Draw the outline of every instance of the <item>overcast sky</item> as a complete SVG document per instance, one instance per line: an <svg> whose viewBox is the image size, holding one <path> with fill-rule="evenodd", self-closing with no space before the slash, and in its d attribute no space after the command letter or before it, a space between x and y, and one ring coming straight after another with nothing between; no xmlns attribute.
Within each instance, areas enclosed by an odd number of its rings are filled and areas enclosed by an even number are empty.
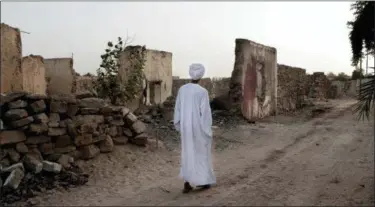
<svg viewBox="0 0 375 207"><path fill-rule="evenodd" d="M61 57L70 57L74 52L74 67L76 71L82 74L89 72L94 73L100 63L100 57L106 46L106 42L110 40L116 40L118 36L126 37L128 31L129 36L135 36L134 44L144 44L147 48L168 51L173 53L173 75L187 77L189 64L196 62L203 63L207 71L206 76L215 77L230 77L234 63L234 45L235 38L244 38L277 48L278 58L278 63L305 68L310 73L314 71L351 73L353 69L350 64L351 53L346 22L352 19L352 15L350 11L350 2L188 2L76 2L50 2L46 3L38 2L27 3L23 2L2 2L1 9L1 21L32 34L22 34L23 55L36 54L46 58Z"/></svg>

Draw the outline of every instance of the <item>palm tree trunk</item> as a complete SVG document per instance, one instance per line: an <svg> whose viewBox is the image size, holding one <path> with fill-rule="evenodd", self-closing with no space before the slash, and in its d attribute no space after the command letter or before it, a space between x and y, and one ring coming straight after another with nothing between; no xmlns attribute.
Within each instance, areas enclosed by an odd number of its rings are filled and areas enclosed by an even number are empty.
<svg viewBox="0 0 375 207"><path fill-rule="evenodd" d="M358 93L362 92L361 91L362 81L362 57L360 60L360 67L359 72L360 70L359 79L359 89ZM358 95L360 95L359 93Z"/></svg>

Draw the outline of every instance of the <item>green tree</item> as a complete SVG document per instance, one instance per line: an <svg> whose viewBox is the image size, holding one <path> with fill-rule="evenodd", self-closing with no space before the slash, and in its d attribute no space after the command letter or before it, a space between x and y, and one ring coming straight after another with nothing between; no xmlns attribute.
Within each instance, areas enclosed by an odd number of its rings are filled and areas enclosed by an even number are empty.
<svg viewBox="0 0 375 207"><path fill-rule="evenodd" d="M373 54L375 58L375 46L374 41L375 31L374 27L375 23L374 19L375 13L375 1L357 1L351 5L351 9L354 15L354 20L347 23L350 29L349 39L351 44L352 52L352 65L357 66L359 61L363 58L363 50L365 49L367 53ZM375 75L371 75L367 78L371 79L360 86L358 98L358 102L356 105L355 110L358 114L360 118L365 118L369 119L371 111L371 108L374 108L375 90ZM361 73L358 74L361 76Z"/></svg>
<svg viewBox="0 0 375 207"><path fill-rule="evenodd" d="M359 69L354 69L356 70L353 70L351 79L353 80L362 79L364 78L363 70L362 72L360 69Z"/></svg>
<svg viewBox="0 0 375 207"><path fill-rule="evenodd" d="M94 84L94 87L97 92L98 96L102 98L108 98L112 104L116 104L120 101L130 101L138 96L138 92L142 86L142 82L144 77L143 72L145 61L145 46L142 47L142 50L135 52L131 52L129 60L129 68L127 68L129 78L126 83L122 81L119 75L119 69L120 65L119 60L120 54L127 49L126 45L128 44L128 41L123 41L121 37L118 37L118 41L115 45L111 42L107 42L107 49L106 47L105 52L101 57L102 61L99 68L97 70L97 78Z"/></svg>

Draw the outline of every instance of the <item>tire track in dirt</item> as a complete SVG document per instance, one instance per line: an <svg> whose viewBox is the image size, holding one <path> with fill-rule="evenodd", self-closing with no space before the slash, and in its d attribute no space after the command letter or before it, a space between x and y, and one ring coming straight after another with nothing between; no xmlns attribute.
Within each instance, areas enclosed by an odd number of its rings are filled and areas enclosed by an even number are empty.
<svg viewBox="0 0 375 207"><path fill-rule="evenodd" d="M202 201L191 201L194 199L198 199L204 197L204 204L214 205L219 197L227 197L231 192L239 190L237 185L243 181L251 177L253 178L250 180L255 180L260 177L268 171L267 164L273 163L279 160L285 156L285 152L290 148L294 146L298 143L305 138L310 136L315 133L316 126L314 128L307 131L297 136L292 143L286 145L283 149L279 150L274 150L265 158L259 162L251 162L247 165L236 162L241 166L235 168L238 173L234 173L233 170L227 169L219 169L231 173L218 176L218 180L222 180L212 191L202 192L198 195L193 194L191 195L181 195L180 193L175 196L169 198L168 201L164 202L152 203L155 205L202 205ZM332 117L338 117L343 114L341 108L340 110L329 113ZM327 119L327 115L322 118L317 118L321 121ZM315 119L309 123L304 124L311 126ZM225 193L216 193L220 190L227 192ZM263 147L262 151L270 151L270 149L264 149ZM345 111L348 108L344 108Z"/></svg>

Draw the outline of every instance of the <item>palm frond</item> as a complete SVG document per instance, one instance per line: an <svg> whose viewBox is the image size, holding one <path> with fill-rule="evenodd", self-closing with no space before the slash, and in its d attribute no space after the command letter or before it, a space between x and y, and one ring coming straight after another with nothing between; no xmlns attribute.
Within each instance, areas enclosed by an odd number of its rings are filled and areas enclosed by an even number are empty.
<svg viewBox="0 0 375 207"><path fill-rule="evenodd" d="M375 75L373 75L368 77L370 80L366 82L361 85L359 90L358 101L355 106L354 113L358 113L358 119L359 119L365 120L365 116L369 121L371 111L374 107L375 103Z"/></svg>

